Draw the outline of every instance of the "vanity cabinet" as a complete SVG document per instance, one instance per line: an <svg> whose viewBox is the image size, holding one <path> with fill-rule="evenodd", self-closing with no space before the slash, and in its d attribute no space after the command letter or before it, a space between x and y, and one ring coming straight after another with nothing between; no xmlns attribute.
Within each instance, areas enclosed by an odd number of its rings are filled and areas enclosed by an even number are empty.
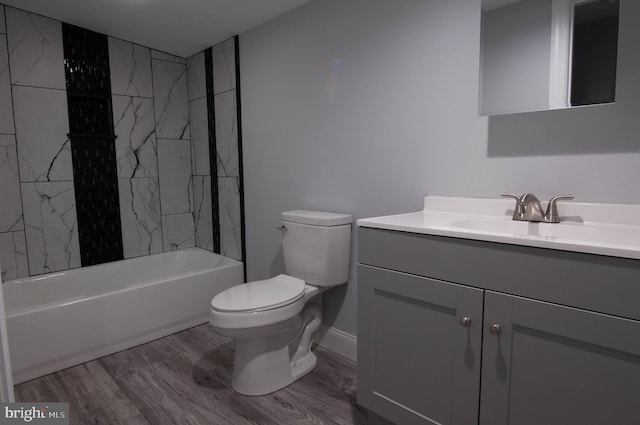
<svg viewBox="0 0 640 425"><path fill-rule="evenodd" d="M640 424L640 261L595 255L359 227L358 302L358 403L397 425L421 424L544 425Z"/></svg>
<svg viewBox="0 0 640 425"><path fill-rule="evenodd" d="M500 333L496 335L486 332L483 344L483 353L480 424L502 425L565 424L595 425L604 424L640 424L640 322L612 316L494 292L485 291L485 331L500 325Z"/></svg>
<svg viewBox="0 0 640 425"><path fill-rule="evenodd" d="M358 328L358 394L359 402L382 416L393 419L397 424L426 423L459 424L476 423L479 392L483 291L477 289L408 274L368 266L360 265L358 270L359 282L367 287L359 293L359 321L367 324Z"/></svg>

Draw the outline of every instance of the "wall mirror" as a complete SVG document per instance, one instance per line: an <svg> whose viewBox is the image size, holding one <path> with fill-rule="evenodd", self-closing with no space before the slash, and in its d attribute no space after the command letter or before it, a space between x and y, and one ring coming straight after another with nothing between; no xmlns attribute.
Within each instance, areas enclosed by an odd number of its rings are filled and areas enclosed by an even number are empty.
<svg viewBox="0 0 640 425"><path fill-rule="evenodd" d="M481 44L480 53L479 115L498 115L565 108L615 102L615 92L617 60L619 4L622 0L482 0Z"/></svg>

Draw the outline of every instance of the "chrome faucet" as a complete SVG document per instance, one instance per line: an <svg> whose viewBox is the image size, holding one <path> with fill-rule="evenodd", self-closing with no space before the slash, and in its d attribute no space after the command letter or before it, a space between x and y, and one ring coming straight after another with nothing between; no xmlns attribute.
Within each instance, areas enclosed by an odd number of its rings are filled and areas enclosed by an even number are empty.
<svg viewBox="0 0 640 425"><path fill-rule="evenodd" d="M513 198L516 200L516 205L513 216L513 220L520 221L555 223L559 223L560 219L557 208L557 201L564 199L574 199L574 195L566 195L556 196L550 199L545 214L542 213L542 207L536 196L530 193L526 193L520 196L506 193L501 193L501 196Z"/></svg>

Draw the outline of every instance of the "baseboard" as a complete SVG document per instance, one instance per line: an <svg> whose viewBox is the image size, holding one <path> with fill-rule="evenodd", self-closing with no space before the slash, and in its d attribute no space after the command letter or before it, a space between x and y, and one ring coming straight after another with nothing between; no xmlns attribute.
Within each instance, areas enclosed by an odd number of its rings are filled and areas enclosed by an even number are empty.
<svg viewBox="0 0 640 425"><path fill-rule="evenodd" d="M323 325L318 332L315 342L322 347L351 360L357 363L357 337L348 333L332 327L327 327Z"/></svg>

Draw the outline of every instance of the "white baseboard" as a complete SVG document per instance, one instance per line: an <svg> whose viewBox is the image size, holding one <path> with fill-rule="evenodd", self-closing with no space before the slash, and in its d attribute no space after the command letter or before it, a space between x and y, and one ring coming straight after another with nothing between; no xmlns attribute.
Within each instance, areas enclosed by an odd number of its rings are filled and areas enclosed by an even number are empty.
<svg viewBox="0 0 640 425"><path fill-rule="evenodd" d="M357 337L348 333L332 327L327 327L323 325L316 336L315 341L317 344L326 349L351 360L357 363Z"/></svg>

